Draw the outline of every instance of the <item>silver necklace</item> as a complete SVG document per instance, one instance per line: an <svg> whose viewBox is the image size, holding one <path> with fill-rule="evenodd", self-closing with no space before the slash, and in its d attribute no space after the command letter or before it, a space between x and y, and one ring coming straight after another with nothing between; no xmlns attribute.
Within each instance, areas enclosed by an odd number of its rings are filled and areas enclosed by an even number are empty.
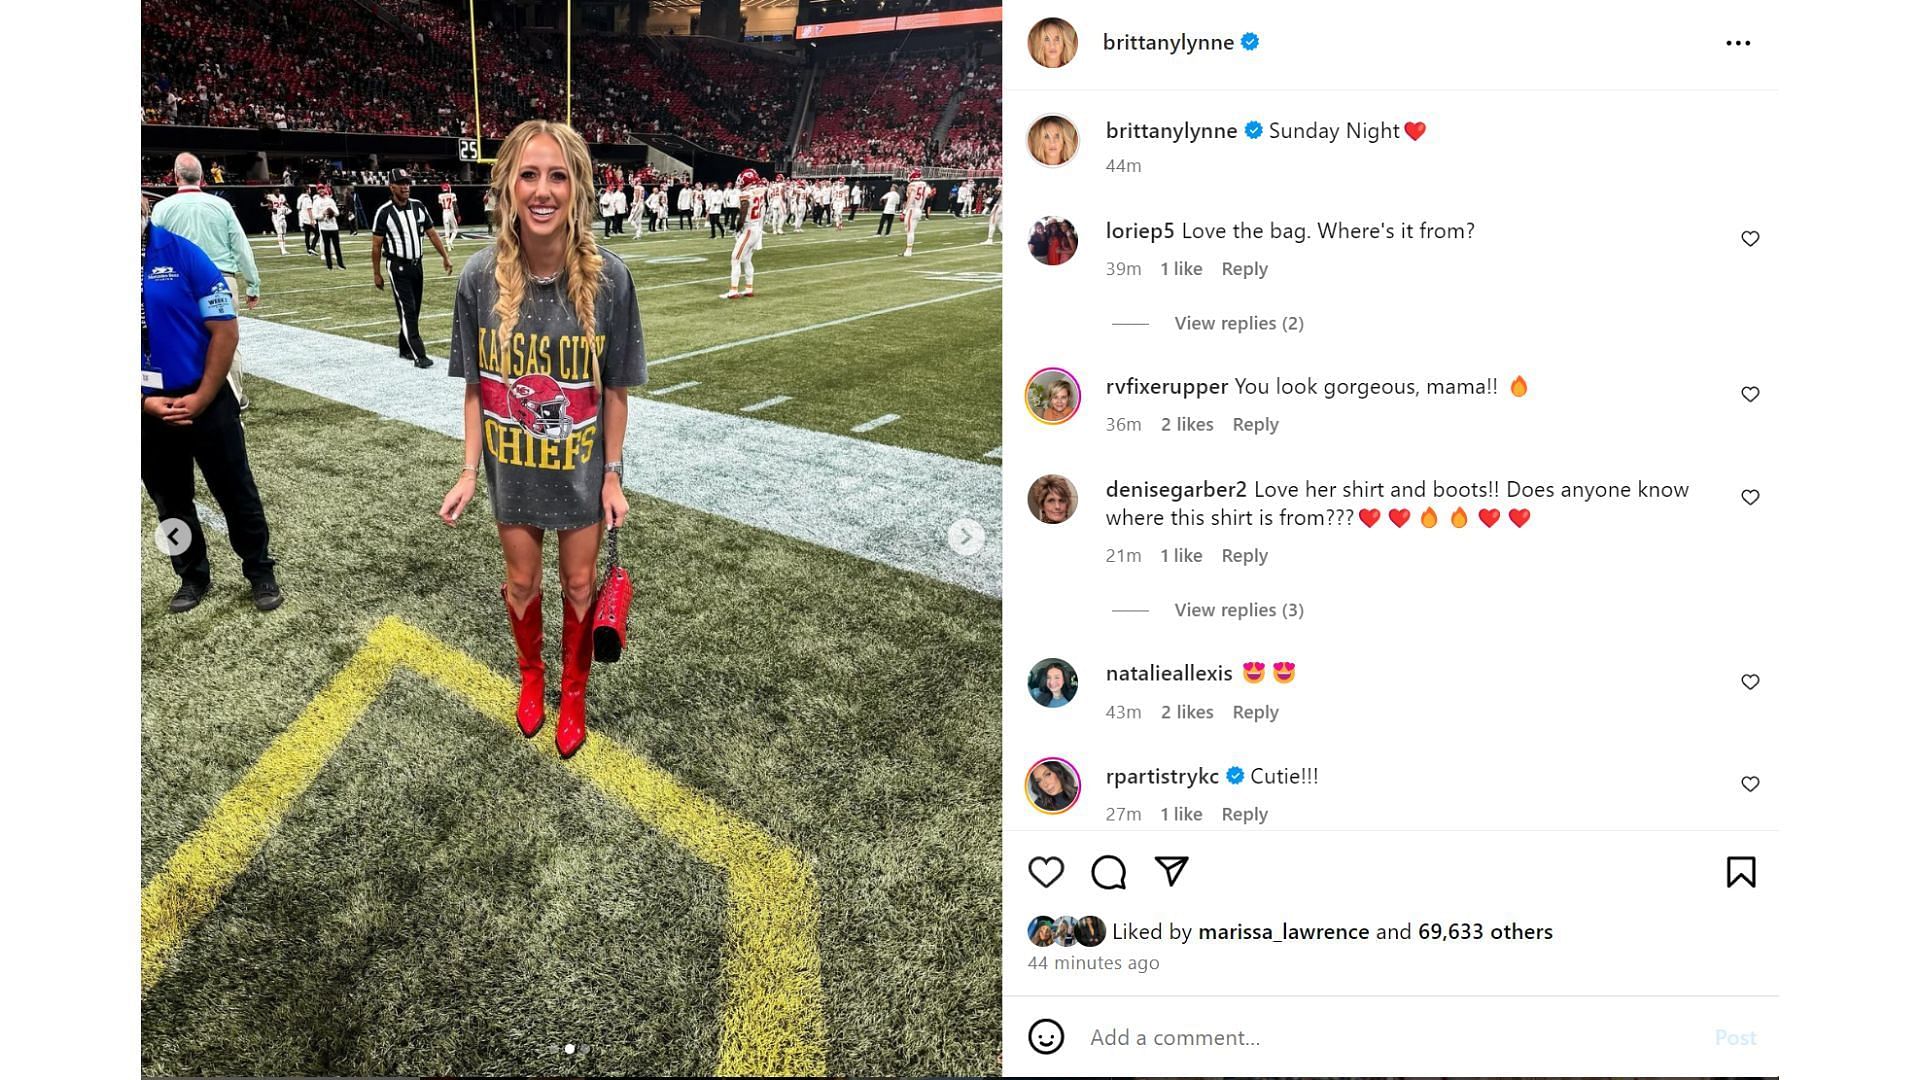
<svg viewBox="0 0 1920 1080"><path fill-rule="evenodd" d="M538 275L528 272L528 276L533 283L540 285L549 285L555 283L563 271L564 267L560 270L556 270L553 274L545 276Z"/></svg>

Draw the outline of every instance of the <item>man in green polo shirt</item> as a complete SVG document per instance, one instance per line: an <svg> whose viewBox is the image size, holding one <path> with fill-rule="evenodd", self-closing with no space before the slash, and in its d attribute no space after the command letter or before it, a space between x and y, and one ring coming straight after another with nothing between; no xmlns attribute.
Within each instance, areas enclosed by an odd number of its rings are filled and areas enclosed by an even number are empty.
<svg viewBox="0 0 1920 1080"><path fill-rule="evenodd" d="M198 157L183 152L175 158L174 171L179 186L175 194L161 201L152 211L152 222L200 247L225 277L231 294L241 296L240 280L245 278L245 304L250 311L258 306L260 294L260 276L245 232L228 200L201 189L204 174ZM228 379L243 410L251 403L241 387L241 356L236 349Z"/></svg>

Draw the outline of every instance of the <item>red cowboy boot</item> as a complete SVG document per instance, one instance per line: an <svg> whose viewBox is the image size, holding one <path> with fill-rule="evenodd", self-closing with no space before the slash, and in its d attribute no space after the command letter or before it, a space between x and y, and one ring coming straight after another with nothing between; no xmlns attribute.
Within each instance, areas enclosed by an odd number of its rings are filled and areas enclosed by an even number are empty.
<svg viewBox="0 0 1920 1080"><path fill-rule="evenodd" d="M563 758L570 757L584 743L586 736L586 688L592 660L591 609L585 614L576 614L571 604L563 596L562 679L562 694L556 730L556 747Z"/></svg>
<svg viewBox="0 0 1920 1080"><path fill-rule="evenodd" d="M541 595L535 594L522 614L515 616L509 600L506 604L515 640L521 680L521 687L516 713L516 720L524 735L529 738L537 734L544 721L544 634ZM503 586L501 595L506 602L506 590Z"/></svg>

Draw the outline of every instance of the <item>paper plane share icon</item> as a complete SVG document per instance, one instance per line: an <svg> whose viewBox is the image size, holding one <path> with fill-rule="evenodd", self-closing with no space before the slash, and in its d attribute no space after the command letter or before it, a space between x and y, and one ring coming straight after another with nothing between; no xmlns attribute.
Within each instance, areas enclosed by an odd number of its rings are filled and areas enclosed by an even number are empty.
<svg viewBox="0 0 1920 1080"><path fill-rule="evenodd" d="M1189 856L1156 856L1155 860L1165 872L1169 887L1173 887L1177 882L1189 862Z"/></svg>

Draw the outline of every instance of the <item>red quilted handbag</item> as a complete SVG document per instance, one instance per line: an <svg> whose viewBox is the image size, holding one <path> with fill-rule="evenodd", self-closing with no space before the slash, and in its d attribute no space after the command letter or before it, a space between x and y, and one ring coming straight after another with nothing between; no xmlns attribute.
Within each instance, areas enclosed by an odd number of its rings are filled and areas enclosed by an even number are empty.
<svg viewBox="0 0 1920 1080"><path fill-rule="evenodd" d="M595 660L605 664L618 660L626 642L629 616L633 593L632 581L627 570L620 565L618 550L618 526L608 530L608 562L606 574L600 586L593 611L592 634Z"/></svg>

